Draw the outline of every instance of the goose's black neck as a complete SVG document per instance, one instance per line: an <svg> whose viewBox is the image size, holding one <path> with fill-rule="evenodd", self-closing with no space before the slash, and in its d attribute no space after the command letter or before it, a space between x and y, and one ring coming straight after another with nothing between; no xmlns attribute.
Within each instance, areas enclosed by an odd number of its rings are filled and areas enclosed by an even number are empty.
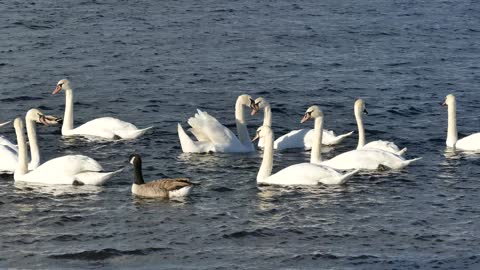
<svg viewBox="0 0 480 270"><path fill-rule="evenodd" d="M142 171L142 164L140 158L136 158L133 163L134 169L134 183L138 185L140 185L144 184L144 181Z"/></svg>

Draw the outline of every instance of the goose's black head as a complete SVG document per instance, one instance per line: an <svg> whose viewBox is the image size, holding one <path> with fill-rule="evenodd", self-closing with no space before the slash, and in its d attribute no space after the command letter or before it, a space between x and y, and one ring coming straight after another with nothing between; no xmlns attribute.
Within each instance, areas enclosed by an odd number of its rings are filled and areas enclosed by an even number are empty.
<svg viewBox="0 0 480 270"><path fill-rule="evenodd" d="M130 155L129 159L129 163L133 165L136 165L141 164L141 158L139 154L133 154L131 155Z"/></svg>

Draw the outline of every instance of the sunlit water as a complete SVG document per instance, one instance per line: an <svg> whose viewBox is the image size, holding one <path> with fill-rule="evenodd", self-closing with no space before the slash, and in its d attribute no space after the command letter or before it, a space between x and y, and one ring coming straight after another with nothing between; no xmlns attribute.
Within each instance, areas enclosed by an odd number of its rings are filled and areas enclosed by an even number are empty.
<svg viewBox="0 0 480 270"><path fill-rule="evenodd" d="M480 269L479 245L480 201L479 179L480 155L445 152L447 112L438 105L447 93L457 94L460 137L480 130L478 122L480 42L480 2L475 1L235 1L8 1L0 4L0 71L0 121L25 114L30 107L38 107L48 114L63 115L65 94L50 95L57 81L65 77L70 79L75 90L75 125L100 116L114 116L142 127L154 125L154 129L141 138L131 141L101 142L61 138L59 127L39 127L39 135L43 160L67 154L84 154L96 159L108 170L129 168L102 187L51 187L14 184L11 176L0 177L0 267L31 268L68 268L259 269L273 268L296 269L406 269L411 268ZM273 127L277 137L290 130L312 125L298 123L308 105L319 104L325 112L325 127L343 133L356 129L353 113L353 102L358 96L365 99L369 113L365 118L368 140L389 139L408 149L407 156L424 158L403 171L358 175L345 186L296 188L257 187L255 180L262 154L182 154L176 132L177 121L186 127L186 120L199 108L204 109L229 127L234 128L234 101L241 92L267 98L273 106ZM131 194L132 173L127 157L134 152L143 154L145 179L186 176L198 183L190 197L182 201L166 201L135 198ZM275 169L308 160L309 152L275 153ZM325 157L330 157L356 147L355 134ZM251 135L262 119L261 115L248 118ZM1 133L14 140L12 126L2 128Z"/></svg>

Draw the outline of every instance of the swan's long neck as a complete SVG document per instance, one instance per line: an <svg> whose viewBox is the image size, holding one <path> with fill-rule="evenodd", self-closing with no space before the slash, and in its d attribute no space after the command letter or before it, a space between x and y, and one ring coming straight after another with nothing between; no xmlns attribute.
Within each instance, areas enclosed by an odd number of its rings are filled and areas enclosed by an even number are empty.
<svg viewBox="0 0 480 270"><path fill-rule="evenodd" d="M238 137L241 143L246 146L252 147L253 150L253 145L249 136L246 123L244 112L244 103L241 97L239 97L236 102L235 109L236 126L237 130Z"/></svg>
<svg viewBox="0 0 480 270"><path fill-rule="evenodd" d="M455 101L450 105L448 107L448 123L447 138L446 145L450 147L454 147L458 139L457 127L456 118L456 103Z"/></svg>
<svg viewBox="0 0 480 270"><path fill-rule="evenodd" d="M19 163L18 161L17 167L14 173L14 179L16 180L20 177L24 175L28 172L27 155L27 146L25 140L23 126L22 124L21 127L15 129L16 133L18 148L18 157Z"/></svg>
<svg viewBox="0 0 480 270"><path fill-rule="evenodd" d="M264 107L264 115L263 126L267 126L271 127L272 121L271 107L270 104L269 104Z"/></svg>
<svg viewBox="0 0 480 270"><path fill-rule="evenodd" d="M65 91L66 101L65 106L65 110L62 128L62 134L73 129L73 116L74 118L73 111L73 91L72 89L68 89L66 90Z"/></svg>
<svg viewBox="0 0 480 270"><path fill-rule="evenodd" d="M315 118L314 131L314 136L312 148L311 153L310 163L317 164L321 162L321 150L322 142L323 122L323 118L324 117L320 116Z"/></svg>
<svg viewBox="0 0 480 270"><path fill-rule="evenodd" d="M134 165L134 183L138 185L140 185L144 184L144 182L142 170L142 166L141 162L135 162Z"/></svg>
<svg viewBox="0 0 480 270"><path fill-rule="evenodd" d="M359 135L357 149L358 149L362 148L365 144L365 132L363 123L362 114L361 110L359 110L355 109L355 116L357 124L358 129L358 133Z"/></svg>
<svg viewBox="0 0 480 270"><path fill-rule="evenodd" d="M37 168L40 164L40 155L36 132L36 125L35 121L30 120L26 120L27 132L29 142L30 146L31 163L32 168Z"/></svg>
<svg viewBox="0 0 480 270"><path fill-rule="evenodd" d="M271 132L264 138L265 145L264 143L263 157L261 165L259 171L257 175L257 182L261 181L269 177L271 174L273 166L273 151L274 137L273 132Z"/></svg>

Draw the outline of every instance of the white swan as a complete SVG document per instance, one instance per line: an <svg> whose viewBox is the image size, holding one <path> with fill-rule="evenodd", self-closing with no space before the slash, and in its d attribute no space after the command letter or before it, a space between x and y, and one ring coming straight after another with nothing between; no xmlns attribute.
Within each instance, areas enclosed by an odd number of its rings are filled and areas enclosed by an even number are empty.
<svg viewBox="0 0 480 270"><path fill-rule="evenodd" d="M132 193L135 195L145 197L168 198L183 197L188 196L194 184L186 178L167 179L163 179L151 181L147 183L144 182L142 170L142 163L140 155L136 154L130 155L130 162L134 168L134 182L132 185Z"/></svg>
<svg viewBox="0 0 480 270"><path fill-rule="evenodd" d="M69 155L52 159L44 163L37 168L29 172L27 169L27 147L24 136L24 128L22 119L17 117L14 121L14 126L16 134L18 146L18 163L14 173L14 180L17 182L23 182L45 184L53 184L100 185L104 183L120 170L113 172L100 172L103 170L100 164L91 158L81 155ZM34 136L29 138L31 145L33 141L36 145L36 136L35 132L29 132L29 135Z"/></svg>
<svg viewBox="0 0 480 270"><path fill-rule="evenodd" d="M279 150L294 148L303 148L307 150L311 149L314 141L314 134L313 129L305 128L306 129L294 130L280 137L274 141L274 149ZM265 98L260 97L255 100L253 105L251 114L254 115L261 109L265 110L264 111L264 115L263 126L271 126L272 121L271 112L271 107L269 103ZM322 139L322 144L330 146L336 145L340 143L347 137L354 133L353 131L348 133L337 136L335 134L332 130L323 130ZM259 147L263 148L263 139L260 139L258 145Z"/></svg>
<svg viewBox="0 0 480 270"><path fill-rule="evenodd" d="M208 152L251 152L255 151L254 147L251 141L248 132L244 114L244 107L249 106L253 101L249 95L240 95L236 101L235 110L236 126L238 135L238 139L231 130L224 126L216 119L207 113L197 109L198 113L193 117L189 118L188 123L191 127L190 131L195 137L197 141L192 140L186 133L179 123L177 128L181 146L183 152L197 153Z"/></svg>
<svg viewBox="0 0 480 270"><path fill-rule="evenodd" d="M43 114L40 110L36 109L32 109L27 112L25 118L27 127L27 131L29 135L29 139L31 160L28 165L28 170L32 170L36 168L40 165L40 159L36 135L36 128L35 123L41 123L48 126L58 124L59 118L52 116L48 116ZM13 174L18 163L18 147L9 141L5 139L4 141L0 141L0 173L7 174Z"/></svg>
<svg viewBox="0 0 480 270"><path fill-rule="evenodd" d="M268 126L262 126L257 129L257 134L254 140L258 138L264 138L265 144L262 163L257 176L257 183L273 184L280 185L316 185L320 183L328 185L336 184L343 184L359 171L357 170L344 174L343 175L334 169L326 166L310 163L303 163L292 165L279 171L272 175L273 159L273 139L274 137L272 129ZM323 114L318 106L312 106L308 110L312 109L309 113L309 117L311 116L315 117L315 132L314 130L315 141L318 142L312 149L312 155L318 155L321 151L321 142L323 119ZM316 107L315 111L311 108Z"/></svg>
<svg viewBox="0 0 480 270"><path fill-rule="evenodd" d="M365 133L362 116L362 113L368 114L368 113L365 107L365 103L362 99L358 99L355 103L354 108L354 112L357 123L359 135L358 145L357 146L357 150L364 149L377 149L390 152L399 155L403 155L407 150L407 148L403 148L401 151L395 143L388 141L379 140L375 141L365 144Z"/></svg>
<svg viewBox="0 0 480 270"><path fill-rule="evenodd" d="M472 151L480 151L480 133L475 133L463 138L458 141L458 136L456 118L456 100L454 94L448 94L442 106L448 106L448 125L446 145L453 148L457 150Z"/></svg>
<svg viewBox="0 0 480 270"><path fill-rule="evenodd" d="M339 155L329 160L322 162L321 153L318 145L313 145L310 162L314 164L318 164L330 167L338 170L361 169L369 170L386 169L400 169L421 158L406 160L400 156L387 151L375 149L367 149L353 150ZM302 120L301 121L302 123L310 119L315 119L315 131L319 132L321 128L321 123L318 119L321 111L317 106L311 106L306 112Z"/></svg>
<svg viewBox="0 0 480 270"><path fill-rule="evenodd" d="M92 120L76 128L73 128L73 92L69 80L63 79L58 82L52 94L56 94L62 90L64 90L66 95L65 112L63 121L62 132L62 136L73 136L77 135L84 136L94 136L109 139L135 139L142 135L148 130L153 127L149 127L144 129L139 129L133 124L111 117L103 117Z"/></svg>

